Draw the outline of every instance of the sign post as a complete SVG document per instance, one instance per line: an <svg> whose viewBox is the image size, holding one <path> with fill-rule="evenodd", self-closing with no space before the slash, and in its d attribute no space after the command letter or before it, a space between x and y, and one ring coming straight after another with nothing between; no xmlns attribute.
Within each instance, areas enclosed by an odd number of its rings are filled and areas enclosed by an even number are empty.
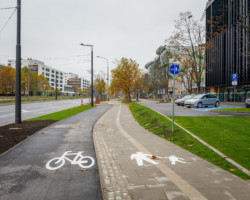
<svg viewBox="0 0 250 200"><path fill-rule="evenodd" d="M235 86L239 85L237 83L237 73L234 74L232 74L232 85L234 86L234 106L235 104L235 99L236 87Z"/></svg>
<svg viewBox="0 0 250 200"><path fill-rule="evenodd" d="M172 134L174 131L174 111L175 95L175 75L179 73L180 71L180 69L178 65L174 64L170 67L170 71L173 75L173 99L172 114Z"/></svg>

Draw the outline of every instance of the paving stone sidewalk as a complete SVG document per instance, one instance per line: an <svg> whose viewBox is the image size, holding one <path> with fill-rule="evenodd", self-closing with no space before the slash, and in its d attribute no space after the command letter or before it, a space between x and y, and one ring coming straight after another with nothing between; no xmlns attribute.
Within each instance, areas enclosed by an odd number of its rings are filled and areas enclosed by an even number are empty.
<svg viewBox="0 0 250 200"><path fill-rule="evenodd" d="M95 125L93 133L96 153L101 181L101 185L104 199L132 199L155 200L166 199L170 200L195 199L200 200L204 199L219 200L249 200L250 184L247 182L181 148L151 133L139 125L134 119L126 105L115 102L112 108L101 117ZM156 160L151 159L153 154L160 158Z"/></svg>

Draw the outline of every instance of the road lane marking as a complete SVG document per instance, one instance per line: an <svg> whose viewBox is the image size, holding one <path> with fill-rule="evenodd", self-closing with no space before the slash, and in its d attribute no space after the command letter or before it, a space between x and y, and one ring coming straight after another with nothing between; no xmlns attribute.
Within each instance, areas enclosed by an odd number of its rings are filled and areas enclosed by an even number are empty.
<svg viewBox="0 0 250 200"><path fill-rule="evenodd" d="M166 177L170 179L182 192L186 194L186 196L190 198L190 200L207 200L201 193L189 184L172 170L160 161L158 161L158 164L154 166L157 167L162 173L166 175ZM152 156L152 153L139 143L122 128L120 121L121 106L120 104L116 119L116 124L118 128L125 138L127 138L140 152L144 152L147 154L151 154Z"/></svg>

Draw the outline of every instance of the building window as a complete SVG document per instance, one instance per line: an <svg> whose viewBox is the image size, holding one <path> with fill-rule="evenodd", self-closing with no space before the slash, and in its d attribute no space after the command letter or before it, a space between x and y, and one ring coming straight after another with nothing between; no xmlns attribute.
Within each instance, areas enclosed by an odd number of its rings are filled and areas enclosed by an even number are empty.
<svg viewBox="0 0 250 200"><path fill-rule="evenodd" d="M51 76L54 77L53 73Z"/></svg>
<svg viewBox="0 0 250 200"><path fill-rule="evenodd" d="M47 81L49 81L49 78L47 78Z"/></svg>
<svg viewBox="0 0 250 200"><path fill-rule="evenodd" d="M42 67L42 70L44 70L44 67Z"/></svg>
<svg viewBox="0 0 250 200"><path fill-rule="evenodd" d="M54 83L51 83L51 86L54 86Z"/></svg>
<svg viewBox="0 0 250 200"><path fill-rule="evenodd" d="M54 73L54 70L52 70L52 73Z"/></svg>
<svg viewBox="0 0 250 200"><path fill-rule="evenodd" d="M54 79L52 79L50 80L54 82Z"/></svg>
<svg viewBox="0 0 250 200"><path fill-rule="evenodd" d="M46 68L46 71L49 72L50 72L50 69Z"/></svg>
<svg viewBox="0 0 250 200"><path fill-rule="evenodd" d="M60 73L61 76L64 74Z"/></svg>
<svg viewBox="0 0 250 200"><path fill-rule="evenodd" d="M57 75L59 72L56 72Z"/></svg>
<svg viewBox="0 0 250 200"><path fill-rule="evenodd" d="M44 72L41 73L44 75Z"/></svg>
<svg viewBox="0 0 250 200"><path fill-rule="evenodd" d="M49 73L46 73L46 76L49 76Z"/></svg>

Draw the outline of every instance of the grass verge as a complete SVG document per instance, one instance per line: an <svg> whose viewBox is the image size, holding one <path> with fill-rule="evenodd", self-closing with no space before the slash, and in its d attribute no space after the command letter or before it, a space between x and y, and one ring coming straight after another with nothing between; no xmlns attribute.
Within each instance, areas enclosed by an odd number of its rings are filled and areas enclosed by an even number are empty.
<svg viewBox="0 0 250 200"><path fill-rule="evenodd" d="M237 112L250 112L250 108L231 108L227 109L217 109L212 111L222 111Z"/></svg>
<svg viewBox="0 0 250 200"><path fill-rule="evenodd" d="M242 179L249 180L250 176L242 172L233 165L204 145L184 131L179 128L180 127L175 126L175 131L173 134L171 130L172 125L170 121L163 116L147 107L141 105L136 103L131 103L129 107L134 117L138 122L138 123L151 132L177 145L185 149L206 160L229 172L242 178Z"/></svg>
<svg viewBox="0 0 250 200"><path fill-rule="evenodd" d="M44 120L55 120L59 121L77 114L87 110L93 107L90 106L92 105L82 105L84 106L80 106L57 112L41 116L34 118L32 118L24 121Z"/></svg>
<svg viewBox="0 0 250 200"><path fill-rule="evenodd" d="M244 116L220 117L205 117L176 117L176 122L187 129L200 138L205 141L212 146L247 169L250 170L250 117Z"/></svg>

